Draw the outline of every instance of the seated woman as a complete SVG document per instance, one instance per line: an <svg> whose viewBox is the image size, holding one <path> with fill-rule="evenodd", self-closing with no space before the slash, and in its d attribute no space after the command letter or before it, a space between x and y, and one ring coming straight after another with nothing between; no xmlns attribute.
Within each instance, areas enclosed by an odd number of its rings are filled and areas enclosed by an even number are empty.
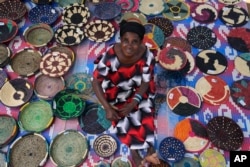
<svg viewBox="0 0 250 167"><path fill-rule="evenodd" d="M111 121L116 130L116 134L120 141L125 144L130 148L133 160L136 166L142 166L146 161L153 164L159 164L160 162L154 149L154 144L155 138L154 134L155 130L154 121L154 99L155 95L154 72L155 59L153 55L147 47L143 44L143 39L145 32L144 26L137 22L127 21L123 20L120 24L120 42L109 47L106 52L99 56L94 62L94 68L92 85L98 99L103 106L106 112L106 117ZM148 149L146 157L143 159L138 152L139 149Z"/></svg>

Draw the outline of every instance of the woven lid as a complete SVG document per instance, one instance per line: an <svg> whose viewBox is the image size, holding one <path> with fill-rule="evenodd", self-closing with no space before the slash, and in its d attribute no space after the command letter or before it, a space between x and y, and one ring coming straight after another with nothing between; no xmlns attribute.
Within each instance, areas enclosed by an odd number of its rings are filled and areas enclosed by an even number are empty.
<svg viewBox="0 0 250 167"><path fill-rule="evenodd" d="M219 14L219 16L218 16L221 21L228 26L235 27L239 27L243 26L248 23L249 19L249 17L248 12L244 8L234 5L227 5L229 6L224 6L224 7L220 9Z"/></svg>
<svg viewBox="0 0 250 167"><path fill-rule="evenodd" d="M87 156L88 150L88 146L87 139L81 132L74 130L66 130L62 132L57 134L51 142L49 150L50 158L52 161L56 166L70 166L75 167L73 166L78 166L84 161Z"/></svg>
<svg viewBox="0 0 250 167"><path fill-rule="evenodd" d="M201 72L211 75L218 75L224 72L227 68L228 64L227 59L223 54L218 51L212 50L202 50L204 51L200 51L195 58L195 62L197 67L199 68Z"/></svg>
<svg viewBox="0 0 250 167"><path fill-rule="evenodd" d="M18 27L17 23L9 19L8 19L2 18L4 19L0 19L0 43L4 43L9 41L13 39L16 35L18 31Z"/></svg>
<svg viewBox="0 0 250 167"><path fill-rule="evenodd" d="M35 24L40 23L51 24L55 22L59 16L59 12L53 6L49 5L37 5L30 10L28 14L28 17L31 22L31 23Z"/></svg>
<svg viewBox="0 0 250 167"><path fill-rule="evenodd" d="M181 161L174 163L173 162L173 167L200 167L200 164L198 158L188 157L184 157Z"/></svg>
<svg viewBox="0 0 250 167"><path fill-rule="evenodd" d="M54 46L50 48L50 51L53 52L57 52L64 53L69 56L69 57L72 61L73 63L75 60L75 58L76 56L73 50L74 49L69 48L71 47L63 46Z"/></svg>
<svg viewBox="0 0 250 167"><path fill-rule="evenodd" d="M125 167L132 167L132 163L127 157L119 156L120 157L116 157L113 161L112 160L111 167L122 167L120 166Z"/></svg>
<svg viewBox="0 0 250 167"><path fill-rule="evenodd" d="M244 79L240 79L242 80L234 81L232 84L230 88L230 94L234 102L239 106L249 110L250 108L250 80Z"/></svg>
<svg viewBox="0 0 250 167"><path fill-rule="evenodd" d="M27 167L42 166L46 163L48 155L48 144L46 140L42 135L35 133L30 133L32 134L27 134L23 136L21 136L14 141L10 147L8 154L9 165L13 167L18 167L23 166Z"/></svg>
<svg viewBox="0 0 250 167"><path fill-rule="evenodd" d="M169 46L177 48L183 50L183 51L187 51L191 53L192 51L192 47L188 42L187 40L181 37L170 37L166 38L164 42L163 47L169 47Z"/></svg>
<svg viewBox="0 0 250 167"><path fill-rule="evenodd" d="M227 84L224 80L217 76L208 75L208 76L201 77L196 83L195 88L201 96L204 101L205 102L212 105L219 105L229 100L230 92L229 86Z"/></svg>
<svg viewBox="0 0 250 167"><path fill-rule="evenodd" d="M175 87L170 89L167 94L166 100L169 107L173 112L179 115L186 116L191 115L199 111L201 107L202 101L201 103L201 98L198 93L194 88L187 86L177 86Z"/></svg>
<svg viewBox="0 0 250 167"><path fill-rule="evenodd" d="M11 57L11 61L10 63L11 67L15 73L16 72L18 75L23 76L29 76L33 75L37 72L39 71L39 67L42 60L42 55L39 51L32 49L25 49L19 51L14 55Z"/></svg>
<svg viewBox="0 0 250 167"><path fill-rule="evenodd" d="M40 74L35 78L34 87L34 91L39 98L47 100L51 99L59 92L65 88L65 85L63 77L51 77L47 75L41 74Z"/></svg>
<svg viewBox="0 0 250 167"><path fill-rule="evenodd" d="M40 5L47 4L51 3L53 0L31 0L32 2Z"/></svg>
<svg viewBox="0 0 250 167"><path fill-rule="evenodd" d="M100 3L96 5L95 6L94 11L94 15L98 18L100 19L107 20L113 19L118 16L121 12L121 6L119 5L115 2L102 2L104 3Z"/></svg>
<svg viewBox="0 0 250 167"><path fill-rule="evenodd" d="M144 0L140 0L139 9L140 12L146 15L151 15L149 16L161 14L164 10L164 4L165 4L163 0L156 0L152 1Z"/></svg>
<svg viewBox="0 0 250 167"><path fill-rule="evenodd" d="M5 83L6 82L8 81L8 77L7 74L4 69L0 68L0 90L1 88Z"/></svg>
<svg viewBox="0 0 250 167"><path fill-rule="evenodd" d="M0 68L2 68L6 66L9 62L10 61L11 51L9 47L3 44L0 44Z"/></svg>
<svg viewBox="0 0 250 167"><path fill-rule="evenodd" d="M16 137L18 130L17 124L15 119L14 118L14 117L6 115L0 115L1 128L0 131L0 148L1 148L7 145Z"/></svg>
<svg viewBox="0 0 250 167"><path fill-rule="evenodd" d="M250 29L241 27L237 28L235 28L230 30L229 34L227 35L227 39L230 46L238 51L243 52L250 52Z"/></svg>
<svg viewBox="0 0 250 167"><path fill-rule="evenodd" d="M199 121L194 119L188 118L186 118L177 123L174 129L174 137L175 137L181 141L182 141L184 145L186 150L190 152L199 152L203 150L208 146L209 142L209 140L206 127Z"/></svg>
<svg viewBox="0 0 250 167"><path fill-rule="evenodd" d="M59 77L65 75L69 70L72 64L72 60L69 56L64 53L58 52L51 52L46 54L42 57L42 61L40 63L40 71L45 75L47 75L51 77Z"/></svg>
<svg viewBox="0 0 250 167"><path fill-rule="evenodd" d="M201 49L207 49L212 47L217 42L217 38L215 33L210 29L206 26L197 26L192 28L191 28L187 34L187 41L194 47Z"/></svg>
<svg viewBox="0 0 250 167"><path fill-rule="evenodd" d="M237 4L243 0L219 0L219 2L224 4L227 5L233 5Z"/></svg>
<svg viewBox="0 0 250 167"><path fill-rule="evenodd" d="M213 149L208 149L204 150L201 154L200 153L199 160L201 167L224 167L226 166L226 162L225 157L222 155L223 154Z"/></svg>
<svg viewBox="0 0 250 167"><path fill-rule="evenodd" d="M213 6L209 4L198 4L200 5L195 5L195 6L191 8L191 15L193 19L200 23L211 23L215 21L218 17L218 13L217 9Z"/></svg>
<svg viewBox="0 0 250 167"><path fill-rule="evenodd" d="M80 43L84 38L85 37L84 34L83 30L79 27L78 27L71 25L63 25L63 26L58 28L55 32L54 38L55 37L57 42L63 45L68 46L76 45Z"/></svg>
<svg viewBox="0 0 250 167"><path fill-rule="evenodd" d="M36 23L38 24L34 24L29 27L27 27L24 31L23 35L25 40L31 45L35 47L39 47L46 46L48 42L50 42L52 39L54 35L53 29L48 24L42 23Z"/></svg>
<svg viewBox="0 0 250 167"><path fill-rule="evenodd" d="M83 112L85 108L86 104L77 94L79 93L78 91L71 89L66 89L57 93L53 99L53 112L55 116L61 119L66 120L80 116Z"/></svg>
<svg viewBox="0 0 250 167"><path fill-rule="evenodd" d="M26 14L27 10L26 6L25 6L24 2L23 2L19 0L7 0L1 3L0 4L0 18L4 18L16 21L18 21Z"/></svg>
<svg viewBox="0 0 250 167"><path fill-rule="evenodd" d="M52 124L53 118L53 114L51 104L46 101L36 101L34 102L26 103L25 105L20 108L20 112L18 116L18 123L21 128L27 131L34 132L41 132L47 128Z"/></svg>
<svg viewBox="0 0 250 167"><path fill-rule="evenodd" d="M99 156L104 158L109 157L113 155L117 149L118 145L117 147L117 142L113 136L107 134L103 134L103 135L98 136L94 141L93 145L95 153Z"/></svg>
<svg viewBox="0 0 250 167"><path fill-rule="evenodd" d="M74 3L76 3L83 4L85 0L69 0L71 1L67 0L53 0L56 2L62 7L66 7Z"/></svg>
<svg viewBox="0 0 250 167"><path fill-rule="evenodd" d="M87 23L87 22L90 17L90 13L88 7L83 4L79 3L74 3L67 6L63 9L62 19L64 23L73 25L81 27L82 26Z"/></svg>
<svg viewBox="0 0 250 167"><path fill-rule="evenodd" d="M126 12L122 15L122 19L125 20L130 21L134 21L132 20L139 22L144 25L145 24L148 22L147 19L147 17L143 14L139 12L133 12L127 11L129 12Z"/></svg>
<svg viewBox="0 0 250 167"><path fill-rule="evenodd" d="M2 152L0 152L0 166L3 167L8 167L7 158L6 159L6 154Z"/></svg>
<svg viewBox="0 0 250 167"><path fill-rule="evenodd" d="M89 40L97 42L103 42L107 41L112 37L113 37L115 31L114 27L111 22L105 20L101 20L97 19L90 22L85 26L84 31L85 35Z"/></svg>
<svg viewBox="0 0 250 167"><path fill-rule="evenodd" d="M22 78L15 78L17 79L12 79L6 82L2 87L0 93L0 98L2 103L7 106L12 107L16 107L20 106L29 101L33 94L33 88L34 90L32 83L29 82L29 81Z"/></svg>
<svg viewBox="0 0 250 167"><path fill-rule="evenodd" d="M75 89L82 93L87 94L85 95L90 95L94 93L93 90L92 86L91 81L92 76L90 74L84 73L76 73L71 75L65 80L66 86L67 88L71 89Z"/></svg>
<svg viewBox="0 0 250 167"><path fill-rule="evenodd" d="M165 137L160 143L159 148L159 152L161 156L165 161L170 162L177 162L184 158L184 155L186 152L184 145L180 140L174 137Z"/></svg>
<svg viewBox="0 0 250 167"><path fill-rule="evenodd" d="M103 132L108 129L111 125L111 123L110 121L106 119L106 112L103 108L103 107L97 104L95 105L88 104L85 108L85 110L83 114L79 117L79 123L83 131L90 134L99 134Z"/></svg>
<svg viewBox="0 0 250 167"><path fill-rule="evenodd" d="M165 2L165 9L163 13L163 16L171 20L182 20L188 17L189 17L190 13L190 9L189 5L185 2L180 0L167 0L169 1Z"/></svg>
<svg viewBox="0 0 250 167"><path fill-rule="evenodd" d="M165 37L164 33L162 29L156 25L151 23L148 23L144 24L145 29L145 33L143 41L150 49L155 49L159 48L163 45Z"/></svg>
<svg viewBox="0 0 250 167"><path fill-rule="evenodd" d="M186 54L181 50L177 48L171 47L165 47L159 52L157 58L159 62L165 69L170 70L176 71L181 69L186 65L187 59Z"/></svg>
<svg viewBox="0 0 250 167"><path fill-rule="evenodd" d="M148 21L148 23L150 23L154 24L160 28L163 32L165 37L169 37L173 32L174 28L173 24L169 19L162 17L152 17L154 18L150 18Z"/></svg>
<svg viewBox="0 0 250 167"><path fill-rule="evenodd" d="M236 57L235 56L234 63L235 69L239 72L244 76L250 77L250 54L249 52L247 53L242 53Z"/></svg>
<svg viewBox="0 0 250 167"><path fill-rule="evenodd" d="M207 124L207 131L210 141L217 147L224 150L228 151L237 150L242 145L243 141L244 138L243 133L240 127L233 119L223 116L219 116L212 118Z"/></svg>

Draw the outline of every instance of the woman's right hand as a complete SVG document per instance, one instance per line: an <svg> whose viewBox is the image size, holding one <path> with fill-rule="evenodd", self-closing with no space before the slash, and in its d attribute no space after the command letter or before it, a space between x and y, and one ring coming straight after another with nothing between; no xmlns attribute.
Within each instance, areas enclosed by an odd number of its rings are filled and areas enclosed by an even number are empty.
<svg viewBox="0 0 250 167"><path fill-rule="evenodd" d="M122 118L118 115L118 114L116 110L117 110L117 108L113 106L109 106L111 107L105 108L106 114L106 118L111 121L116 121Z"/></svg>

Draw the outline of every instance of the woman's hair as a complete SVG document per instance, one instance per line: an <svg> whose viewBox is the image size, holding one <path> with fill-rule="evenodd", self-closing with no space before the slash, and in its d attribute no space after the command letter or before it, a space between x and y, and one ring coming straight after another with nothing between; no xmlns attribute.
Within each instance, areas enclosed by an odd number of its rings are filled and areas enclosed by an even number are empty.
<svg viewBox="0 0 250 167"><path fill-rule="evenodd" d="M130 21L122 20L119 25L120 27L120 37L121 37L127 32L132 32L138 34L139 38L142 40L144 36L145 32L145 27L141 24L137 22L133 21Z"/></svg>

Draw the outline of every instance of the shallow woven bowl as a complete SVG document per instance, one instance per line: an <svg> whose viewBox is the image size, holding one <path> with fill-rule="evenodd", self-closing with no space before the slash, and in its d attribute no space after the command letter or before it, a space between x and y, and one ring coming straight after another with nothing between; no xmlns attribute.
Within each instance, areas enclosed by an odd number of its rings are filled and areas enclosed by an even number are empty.
<svg viewBox="0 0 250 167"><path fill-rule="evenodd" d="M0 43L3 43L8 42L13 39L16 35L18 31L18 26L16 22L12 20L8 19L3 18L5 19L0 19Z"/></svg>
<svg viewBox="0 0 250 167"><path fill-rule="evenodd" d="M5 18L16 21L20 20L26 13L27 11L27 9L24 3L19 0L8 0L2 3L0 3L0 18Z"/></svg>
<svg viewBox="0 0 250 167"><path fill-rule="evenodd" d="M31 45L35 47L41 47L47 45L47 43L51 41L54 35L53 29L47 24L43 23L37 23L39 24L35 24L25 29L25 30L23 34L24 37L26 42L27 42Z"/></svg>

